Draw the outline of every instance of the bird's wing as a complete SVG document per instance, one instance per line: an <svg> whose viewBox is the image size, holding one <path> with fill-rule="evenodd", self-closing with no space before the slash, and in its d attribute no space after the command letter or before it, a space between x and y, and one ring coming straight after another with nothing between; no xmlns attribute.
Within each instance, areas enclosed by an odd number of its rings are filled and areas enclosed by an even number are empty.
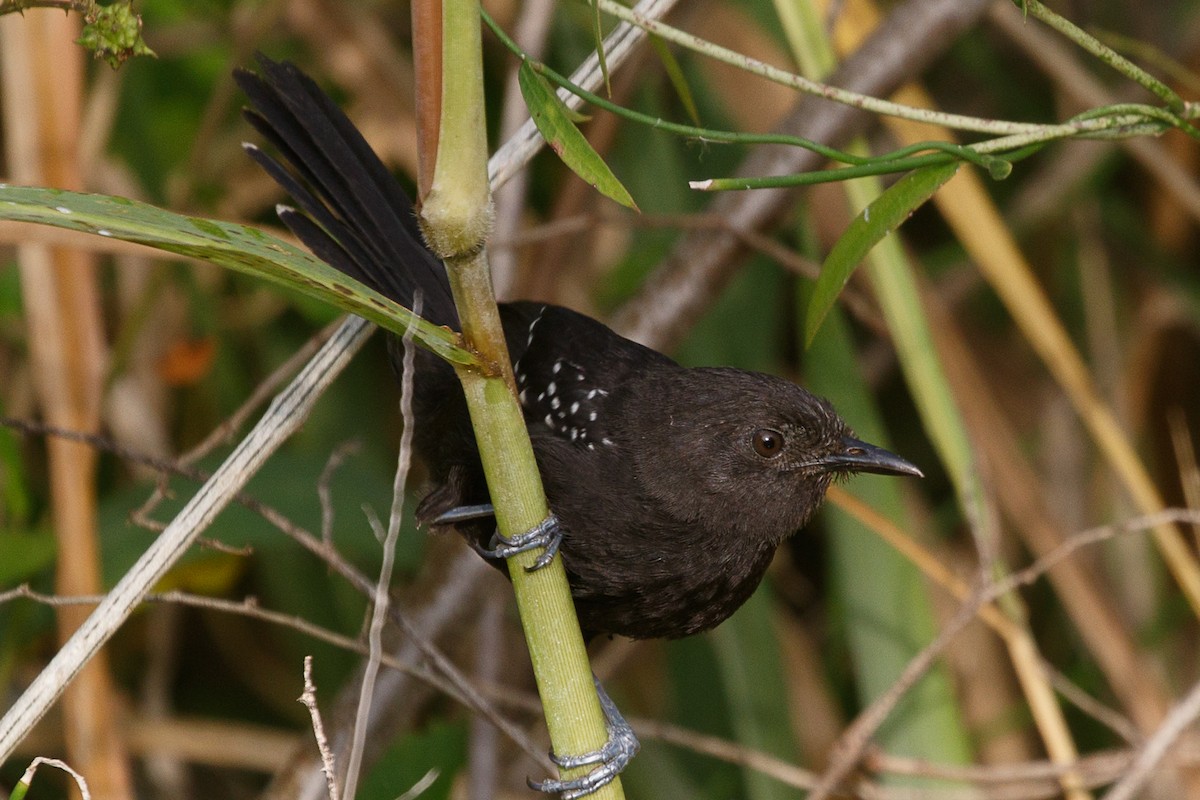
<svg viewBox="0 0 1200 800"><path fill-rule="evenodd" d="M552 435L588 450L612 446L616 426L614 418L626 390L651 368L678 368L669 358L620 336L598 321L565 308L548 304L512 303L504 307L505 327L521 402L532 435Z"/></svg>

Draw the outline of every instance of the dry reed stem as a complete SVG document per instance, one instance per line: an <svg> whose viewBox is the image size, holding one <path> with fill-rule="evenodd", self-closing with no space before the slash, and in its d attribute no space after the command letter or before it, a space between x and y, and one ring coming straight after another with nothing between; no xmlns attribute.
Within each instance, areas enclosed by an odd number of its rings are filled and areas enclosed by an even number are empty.
<svg viewBox="0 0 1200 800"><path fill-rule="evenodd" d="M5 136L14 181L82 189L82 167L78 161L78 137L83 99L83 55L73 41L80 35L78 18L53 11L33 10L23 16L9 15L0 20ZM90 432L99 426L103 371L107 356L103 339L98 288L92 260L83 252L27 244L17 248L31 361L42 415L54 425ZM54 532L57 540L56 587L67 594L92 593L101 588L96 516L95 453L87 446L56 439L47 444ZM100 656L67 688L64 706L69 761L89 778L93 791L102 798L132 798L133 790L124 744L116 724L114 689L105 657ZM85 619L78 609L62 609L58 615L59 640L64 642Z"/></svg>

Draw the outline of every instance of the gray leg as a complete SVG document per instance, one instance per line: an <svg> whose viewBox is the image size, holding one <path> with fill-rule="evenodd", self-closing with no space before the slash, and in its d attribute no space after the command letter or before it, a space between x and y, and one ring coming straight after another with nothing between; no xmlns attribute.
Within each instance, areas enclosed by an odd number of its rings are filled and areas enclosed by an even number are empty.
<svg viewBox="0 0 1200 800"><path fill-rule="evenodd" d="M568 780L529 781L530 787L538 791L559 795L565 800L573 800L584 797L610 782L622 772L639 750L640 744L631 727L621 714L598 680L593 676L602 710L605 716L609 740L598 750L582 754L561 756L551 753L552 760L561 767L568 769L598 763L596 768L579 778Z"/></svg>

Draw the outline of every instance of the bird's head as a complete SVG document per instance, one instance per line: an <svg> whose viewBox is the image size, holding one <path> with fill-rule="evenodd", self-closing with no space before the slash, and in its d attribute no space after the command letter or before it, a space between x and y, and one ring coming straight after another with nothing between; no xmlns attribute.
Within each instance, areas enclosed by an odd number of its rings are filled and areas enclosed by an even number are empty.
<svg viewBox="0 0 1200 800"><path fill-rule="evenodd" d="M630 434L638 438L633 447L639 479L648 492L678 518L717 521L728 531L761 536L776 544L805 525L819 506L832 479L857 472L921 476L919 468L887 451L856 439L829 403L791 382L763 374L727 368L676 370L668 375L656 375L653 382L654 402L646 403Z"/></svg>

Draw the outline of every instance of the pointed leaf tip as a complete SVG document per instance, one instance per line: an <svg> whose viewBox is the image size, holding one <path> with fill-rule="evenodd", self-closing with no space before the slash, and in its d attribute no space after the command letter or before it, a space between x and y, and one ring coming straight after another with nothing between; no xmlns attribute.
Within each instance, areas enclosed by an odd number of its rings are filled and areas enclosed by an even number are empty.
<svg viewBox="0 0 1200 800"><path fill-rule="evenodd" d="M811 344L822 323L854 271L874 246L901 224L957 172L962 162L955 161L921 168L909 173L885 191L852 220L847 229L835 244L826 258L807 309L805 325L805 337L806 347Z"/></svg>
<svg viewBox="0 0 1200 800"><path fill-rule="evenodd" d="M544 76L538 73L529 61L524 61L519 69L518 76L520 89L538 130L551 148L572 171L607 197L628 208L639 211L633 198L571 120L569 111Z"/></svg>

